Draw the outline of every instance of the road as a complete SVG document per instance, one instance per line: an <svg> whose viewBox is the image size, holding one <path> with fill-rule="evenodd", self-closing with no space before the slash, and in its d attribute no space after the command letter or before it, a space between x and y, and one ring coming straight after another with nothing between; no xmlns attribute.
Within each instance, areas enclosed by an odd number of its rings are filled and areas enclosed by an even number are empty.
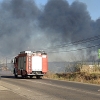
<svg viewBox="0 0 100 100"><path fill-rule="evenodd" d="M12 76L6 76L4 75L2 76L0 81L1 85L2 86L8 90L20 96L20 99L13 99L16 100L100 100L100 86L98 85L92 85L79 83L69 82L55 80L47 79L22 79L20 78L16 79ZM21 99L22 97L26 99Z"/></svg>

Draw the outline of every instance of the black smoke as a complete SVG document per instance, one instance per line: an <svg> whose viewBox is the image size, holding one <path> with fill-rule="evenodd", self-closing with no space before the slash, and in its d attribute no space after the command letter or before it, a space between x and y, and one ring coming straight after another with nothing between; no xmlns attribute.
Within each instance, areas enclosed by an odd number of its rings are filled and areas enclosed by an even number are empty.
<svg viewBox="0 0 100 100"><path fill-rule="evenodd" d="M60 45L67 44L70 42L78 41L87 38L95 36L100 34L100 19L95 20L97 21L92 20L87 8L86 4L83 3L78 1L73 2L70 6L67 0L48 0L47 4L44 5L42 10L36 5L34 0L3 0L0 4L0 55L2 56L6 56L15 55L21 51L24 50L35 50L49 48L47 47L52 48L52 46ZM91 41L90 43L86 43L78 45L74 45L66 48L55 48L55 50L72 50L72 49L84 47L99 44L100 40L97 41ZM75 57L73 58L72 57L73 53L69 53L68 58L71 54L71 57L70 59L76 59L78 54L79 53L75 53ZM84 53L81 50L80 54L83 53L84 57L85 58L87 54L87 49ZM90 55L91 57L91 53L95 54L94 51L96 50L92 49ZM63 59L67 56L65 52ZM57 57L55 53L54 57L52 56L51 58ZM48 50L46 51L50 51L50 49ZM79 55L78 58L80 58Z"/></svg>
<svg viewBox="0 0 100 100"><path fill-rule="evenodd" d="M87 12L87 8L85 4L77 1L73 2L70 6L66 0L49 0L45 7L41 17L40 18L40 26L43 28L51 28L49 29L54 30L56 31L56 35L59 31L62 35L62 40L68 40L69 37L71 41L79 40L80 38L84 38L88 37L93 34L91 30L92 29L91 24L91 18L88 11Z"/></svg>
<svg viewBox="0 0 100 100"><path fill-rule="evenodd" d="M38 8L33 0L3 0L3 1L0 5L0 43L1 47L0 50L1 51L1 55L5 55L10 54L17 52L21 50L25 50L23 49L28 48L28 45L30 45L30 37L34 35L35 34L34 31L36 27L36 24L35 24L37 20L40 13L40 12L39 8Z"/></svg>

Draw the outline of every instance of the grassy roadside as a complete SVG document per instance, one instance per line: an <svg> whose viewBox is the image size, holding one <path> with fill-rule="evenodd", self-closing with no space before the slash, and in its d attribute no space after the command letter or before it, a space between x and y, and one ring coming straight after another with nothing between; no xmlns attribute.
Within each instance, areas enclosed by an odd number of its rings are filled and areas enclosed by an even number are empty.
<svg viewBox="0 0 100 100"><path fill-rule="evenodd" d="M44 76L47 78L55 79L59 80L72 81L86 83L95 84L99 84L100 86L100 64L99 63L89 64L88 64L84 62L85 63L76 63L73 65L70 65L70 68L72 66L73 66L74 70L74 72L72 72L70 71L69 73L67 72L66 71L69 67L69 66L66 66L65 71L65 72L66 73L53 73L49 72Z"/></svg>
<svg viewBox="0 0 100 100"><path fill-rule="evenodd" d="M100 84L100 72L89 72L91 73L85 72L80 72L66 73L55 73L57 74L49 72L43 77L48 78L60 80L71 81L73 81L85 83L98 84Z"/></svg>

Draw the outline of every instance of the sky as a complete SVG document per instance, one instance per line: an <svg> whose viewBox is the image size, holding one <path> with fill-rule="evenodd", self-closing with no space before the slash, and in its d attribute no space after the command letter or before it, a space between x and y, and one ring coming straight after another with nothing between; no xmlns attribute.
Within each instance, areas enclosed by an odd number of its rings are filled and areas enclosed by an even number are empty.
<svg viewBox="0 0 100 100"><path fill-rule="evenodd" d="M100 8L100 0L77 0L78 1L85 3L87 5L87 9L89 12L92 20L95 20L99 18L100 16L100 10L99 12ZM41 6L46 4L48 0L35 0L35 1L40 8ZM74 0L67 0L69 3L70 4L76 0Z"/></svg>

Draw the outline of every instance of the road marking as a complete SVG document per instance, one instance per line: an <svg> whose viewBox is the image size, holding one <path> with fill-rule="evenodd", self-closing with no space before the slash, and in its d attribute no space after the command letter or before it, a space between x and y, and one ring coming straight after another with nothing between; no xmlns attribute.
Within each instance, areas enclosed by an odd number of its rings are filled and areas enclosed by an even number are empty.
<svg viewBox="0 0 100 100"><path fill-rule="evenodd" d="M18 86L17 85L5 82L2 81L2 84L5 86L11 91L15 93L28 99L29 100L34 100L32 99L37 100L46 100L47 97L47 100L51 100L50 96L49 96L46 94L39 92L40 91L36 92L35 90L32 91L27 88L23 87L22 88L21 86L19 91L14 90L18 88ZM57 100L59 99L54 99ZM27 90L28 90L28 91L27 92Z"/></svg>
<svg viewBox="0 0 100 100"><path fill-rule="evenodd" d="M8 89L2 86L0 86L0 91L3 90L8 90Z"/></svg>
<svg viewBox="0 0 100 100"><path fill-rule="evenodd" d="M55 85L47 83L40 82L28 80L25 81L27 81L40 84L43 84L55 87L60 88L72 90L80 92L86 93L94 95L99 95L100 97L100 94L95 93L83 90L74 88L62 86ZM25 80L25 79L24 78L24 80Z"/></svg>

